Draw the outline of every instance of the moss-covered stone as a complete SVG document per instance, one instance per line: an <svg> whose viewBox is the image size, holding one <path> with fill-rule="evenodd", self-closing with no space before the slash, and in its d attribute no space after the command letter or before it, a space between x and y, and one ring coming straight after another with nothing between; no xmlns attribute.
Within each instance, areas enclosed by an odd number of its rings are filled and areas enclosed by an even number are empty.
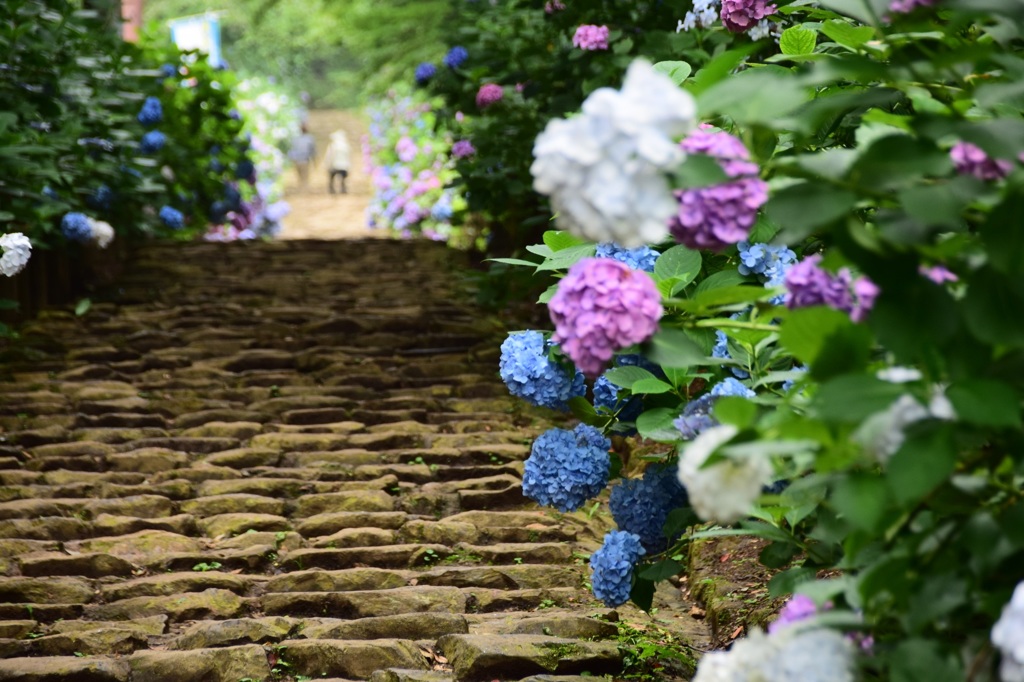
<svg viewBox="0 0 1024 682"><path fill-rule="evenodd" d="M131 670L132 682L233 682L245 679L262 681L270 678L270 666L262 646L253 644L240 646L182 651L139 651L126 659Z"/></svg>

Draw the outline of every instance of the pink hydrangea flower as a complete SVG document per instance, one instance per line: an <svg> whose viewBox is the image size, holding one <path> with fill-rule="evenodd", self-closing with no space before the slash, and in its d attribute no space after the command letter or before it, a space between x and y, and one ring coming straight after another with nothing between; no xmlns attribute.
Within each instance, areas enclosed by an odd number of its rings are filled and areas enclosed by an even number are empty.
<svg viewBox="0 0 1024 682"><path fill-rule="evenodd" d="M548 304L550 316L555 326L555 333L551 338L584 374L592 378L597 377L611 360L615 351L647 340L654 334L663 311L658 290L653 281L645 272L634 270L622 262L605 258L588 258L577 262L560 282L557 291Z"/></svg>
<svg viewBox="0 0 1024 682"><path fill-rule="evenodd" d="M489 83L481 86L476 96L476 100L477 106L483 109L488 107L502 100L504 93L503 88L497 84Z"/></svg>
<svg viewBox="0 0 1024 682"><path fill-rule="evenodd" d="M748 151L740 140L727 133L701 129L692 133L681 142L681 147L689 154L704 154L714 157L732 181L712 186L689 189L675 192L679 203L678 214L669 221L670 231L678 241L693 249L721 250L746 239L755 224L758 210L768 200L767 184L758 177L758 166L752 162Z"/></svg>
<svg viewBox="0 0 1024 682"><path fill-rule="evenodd" d="M890 11L903 14L911 12L919 7L929 7L935 5L935 0L892 0L889 7Z"/></svg>
<svg viewBox="0 0 1024 682"><path fill-rule="evenodd" d="M609 28L604 25L582 25L577 28L573 38L573 45L578 48L589 51L600 50L608 50L608 46Z"/></svg>
<svg viewBox="0 0 1024 682"><path fill-rule="evenodd" d="M957 172L963 175L972 175L984 181L991 181L998 180L1006 176L1012 169L1012 163L1006 160L990 158L981 148L968 142L959 141L950 149L950 156L955 166Z"/></svg>
<svg viewBox="0 0 1024 682"><path fill-rule="evenodd" d="M943 265L937 265L929 267L922 264L918 270L920 274L935 283L940 285L946 282L954 282L959 281L958 276Z"/></svg>
<svg viewBox="0 0 1024 682"><path fill-rule="evenodd" d="M733 33L740 33L748 31L753 28L763 19L776 11L777 5L767 3L763 0L722 0L721 17L724 26Z"/></svg>
<svg viewBox="0 0 1024 682"><path fill-rule="evenodd" d="M566 9L565 4L559 0L547 0L544 7L544 11L549 14Z"/></svg>
<svg viewBox="0 0 1024 682"><path fill-rule="evenodd" d="M398 140L395 147L397 155L402 162L407 163L413 160L419 151L414 141L409 136L404 136Z"/></svg>

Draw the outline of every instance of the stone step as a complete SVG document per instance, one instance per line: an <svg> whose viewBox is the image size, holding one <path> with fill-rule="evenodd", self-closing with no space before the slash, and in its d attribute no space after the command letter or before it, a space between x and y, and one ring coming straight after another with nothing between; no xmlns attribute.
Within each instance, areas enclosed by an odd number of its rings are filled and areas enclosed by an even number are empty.
<svg viewBox="0 0 1024 682"><path fill-rule="evenodd" d="M532 675L555 674L560 675L586 673L592 675L615 674L621 669L621 656L615 642L591 642L561 638L531 635L448 635L438 640L437 647L451 663L455 680L472 682L499 679L518 679Z"/></svg>

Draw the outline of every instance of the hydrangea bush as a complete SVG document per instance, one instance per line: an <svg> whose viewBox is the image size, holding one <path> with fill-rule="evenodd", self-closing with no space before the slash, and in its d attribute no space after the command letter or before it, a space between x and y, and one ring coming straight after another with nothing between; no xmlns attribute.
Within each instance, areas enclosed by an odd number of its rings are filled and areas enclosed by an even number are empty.
<svg viewBox="0 0 1024 682"><path fill-rule="evenodd" d="M472 244L474 237L471 232L453 227L453 218L464 210L465 204L462 194L457 188L448 186L456 179L452 157L472 155L472 147L466 148L467 141L453 142L451 135L438 126L433 104L418 93L402 95L393 90L388 97L377 102L370 112L371 119L369 137L363 142L364 157L374 192L367 215L370 227L385 229L401 237L420 235L463 248ZM458 62L458 52L451 61Z"/></svg>
<svg viewBox="0 0 1024 682"><path fill-rule="evenodd" d="M703 658L696 680L1020 680L1024 666L1024 431L1022 427L1024 268L1018 223L1024 206L1024 101L1020 97L1024 6L1012 0L909 2L827 0L807 3L702 0L682 9L677 34L697 41L704 51L681 47L671 63L622 65L611 30L610 51L577 49L578 59L605 59L625 76L621 89L592 88L576 115L549 119L548 111L520 109L537 131L532 183L551 200L556 227L521 257L496 260L559 278L544 295L560 350L593 382L587 395L566 401L576 418L599 433L638 431L643 461L623 461L622 448L604 452L617 528L591 558L595 595L611 607L628 599L650 607L654 582L682 572L688 543L706 536L748 534L767 541L759 560L776 572L768 587L774 596L797 595L778 625ZM595 490L604 466L595 460L596 437L580 443L562 428L539 437L527 486L541 502L572 510ZM522 23L564 17L576 25L616 25L615 8L591 6L584 22L571 4L525 7L514 2L492 11L522 11ZM655 207L662 200L673 206L656 230L654 212L635 220L624 206ZM618 255L641 245L655 252L651 269ZM484 67L496 53L470 47L468 57ZM577 145L558 144L559 129L571 130ZM682 115L689 125L665 128L660 122ZM666 467L681 489L662 488ZM643 73L650 87L632 89L635 73ZM618 362L639 353L650 366Z"/></svg>

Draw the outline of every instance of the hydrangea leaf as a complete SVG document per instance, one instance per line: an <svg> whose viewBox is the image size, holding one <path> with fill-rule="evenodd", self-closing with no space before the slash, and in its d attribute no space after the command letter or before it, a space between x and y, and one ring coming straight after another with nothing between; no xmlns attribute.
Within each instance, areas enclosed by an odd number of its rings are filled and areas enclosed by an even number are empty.
<svg viewBox="0 0 1024 682"><path fill-rule="evenodd" d="M684 567L680 562L670 559L665 559L649 566L639 573L639 578L645 580L656 582L663 581L678 575L684 571Z"/></svg>
<svg viewBox="0 0 1024 682"><path fill-rule="evenodd" d="M669 392L673 389L671 385L657 378L645 379L638 380L629 389L635 394L660 394Z"/></svg>
<svg viewBox="0 0 1024 682"><path fill-rule="evenodd" d="M732 424L740 428L746 428L752 425L757 416L758 410L757 405L748 399L742 397L726 396L718 399L713 408L713 413L720 423Z"/></svg>
<svg viewBox="0 0 1024 682"><path fill-rule="evenodd" d="M765 208L768 217L775 223L783 226L783 235L780 239L788 243L798 241L809 235L816 229L827 225L847 215L857 202L857 196L848 190L819 183L802 182L774 192Z"/></svg>
<svg viewBox="0 0 1024 682"><path fill-rule="evenodd" d="M798 26L793 26L784 30L780 37L779 45L783 54L788 55L807 55L813 53L816 45L817 35L814 31Z"/></svg>
<svg viewBox="0 0 1024 682"><path fill-rule="evenodd" d="M584 245L588 242L565 231L550 230L543 233L543 241L554 253L570 247Z"/></svg>
<svg viewBox="0 0 1024 682"><path fill-rule="evenodd" d="M632 590L630 594L630 599L637 607L646 612L650 612L653 604L653 600L655 589L655 583L651 580L637 577L635 579Z"/></svg>
<svg viewBox="0 0 1024 682"><path fill-rule="evenodd" d="M679 283L685 286L693 281L699 273L702 265L702 258L700 252L688 248L682 245L677 245L662 253L655 263L654 275L661 280L675 279Z"/></svg>
<svg viewBox="0 0 1024 682"><path fill-rule="evenodd" d="M659 442L676 442L679 438L679 432L672 423L677 415L677 411L667 408L656 408L644 412L636 420L637 431L642 437Z"/></svg>
<svg viewBox="0 0 1024 682"><path fill-rule="evenodd" d="M963 420L977 425L1001 428L1018 428L1021 424L1021 402L1019 396L1006 384L996 380L980 379L974 379L955 383L945 392L958 417Z"/></svg>
<svg viewBox="0 0 1024 682"><path fill-rule="evenodd" d="M653 65L654 70L664 74L673 80L677 85L681 85L691 73L692 69L688 63L681 61L661 61Z"/></svg>
<svg viewBox="0 0 1024 682"><path fill-rule="evenodd" d="M604 375L606 379L616 386L627 389L631 389L634 383L639 381L656 379L655 375L649 371L643 368L635 366L624 366L612 368L606 371Z"/></svg>
<svg viewBox="0 0 1024 682"><path fill-rule="evenodd" d="M680 368L703 364L705 360L705 354L682 330L663 328L657 332L646 345L645 355L654 362L663 366Z"/></svg>
<svg viewBox="0 0 1024 682"><path fill-rule="evenodd" d="M826 21L821 28L823 33L837 43L852 48L857 49L872 38L874 35L874 29L869 26L855 26L845 21L834 19Z"/></svg>
<svg viewBox="0 0 1024 682"><path fill-rule="evenodd" d="M852 526L872 533L880 528L890 504L889 492L883 478L869 474L852 474L840 479L835 486L832 496L832 502L837 512Z"/></svg>
<svg viewBox="0 0 1024 682"><path fill-rule="evenodd" d="M826 421L855 423L885 409L903 393L904 389L898 384L882 380L868 374L852 374L834 378L823 384L819 389L812 404L817 414Z"/></svg>
<svg viewBox="0 0 1024 682"><path fill-rule="evenodd" d="M909 436L887 464L887 480L892 494L897 501L906 506L916 503L940 484L954 471L957 455L953 442L952 427L946 423L939 428L933 428L924 433L914 433Z"/></svg>

